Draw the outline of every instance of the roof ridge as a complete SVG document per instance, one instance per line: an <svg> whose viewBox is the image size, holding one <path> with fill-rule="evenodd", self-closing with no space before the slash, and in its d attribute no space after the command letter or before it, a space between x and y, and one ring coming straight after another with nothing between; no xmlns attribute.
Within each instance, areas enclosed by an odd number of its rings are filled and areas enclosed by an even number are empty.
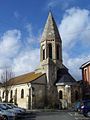
<svg viewBox="0 0 90 120"><path fill-rule="evenodd" d="M30 73L29 73L22 75L16 77L9 80L8 83L9 85L13 84L12 85L20 84L29 83L27 82L32 82L32 81L37 79L41 76L45 74L46 73L40 73L42 72L38 73L32 72Z"/></svg>
<svg viewBox="0 0 90 120"><path fill-rule="evenodd" d="M34 71L32 72L24 73L24 74L16 76L10 79L17 78L23 76L30 74L35 73Z"/></svg>

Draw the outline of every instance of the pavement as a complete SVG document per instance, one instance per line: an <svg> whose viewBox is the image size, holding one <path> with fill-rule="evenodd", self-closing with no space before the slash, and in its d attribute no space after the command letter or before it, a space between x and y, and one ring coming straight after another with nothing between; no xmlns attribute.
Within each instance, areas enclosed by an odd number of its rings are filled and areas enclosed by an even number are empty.
<svg viewBox="0 0 90 120"><path fill-rule="evenodd" d="M44 112L73 112L73 110L71 109L60 110L58 109L33 109L31 110L27 110L27 112L34 112L32 113L37 112L37 113Z"/></svg>
<svg viewBox="0 0 90 120"><path fill-rule="evenodd" d="M78 113L71 110L57 110L47 109L43 110L44 109L40 110L28 110L27 113L29 113L28 116L24 116L24 120L90 120L90 118L82 116L84 115L82 114L78 114Z"/></svg>

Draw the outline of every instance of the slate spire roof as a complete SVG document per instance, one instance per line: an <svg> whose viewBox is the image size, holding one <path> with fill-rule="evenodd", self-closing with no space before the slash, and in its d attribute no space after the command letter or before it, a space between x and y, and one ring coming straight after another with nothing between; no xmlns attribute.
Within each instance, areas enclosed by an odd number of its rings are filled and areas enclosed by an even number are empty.
<svg viewBox="0 0 90 120"><path fill-rule="evenodd" d="M44 29L42 36L41 41L48 40L55 40L61 42L60 34L59 33L56 23L52 14L51 11L50 11L48 15L48 16Z"/></svg>

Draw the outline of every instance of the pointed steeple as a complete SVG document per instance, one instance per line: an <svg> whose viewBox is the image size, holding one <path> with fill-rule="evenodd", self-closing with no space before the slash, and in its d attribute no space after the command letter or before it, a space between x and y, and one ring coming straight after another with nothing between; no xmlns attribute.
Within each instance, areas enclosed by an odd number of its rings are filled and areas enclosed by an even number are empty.
<svg viewBox="0 0 90 120"><path fill-rule="evenodd" d="M56 23L52 14L51 11L50 11L46 22L42 36L41 41L49 40L53 40L52 39L56 41L59 41L60 43L61 39L60 36Z"/></svg>

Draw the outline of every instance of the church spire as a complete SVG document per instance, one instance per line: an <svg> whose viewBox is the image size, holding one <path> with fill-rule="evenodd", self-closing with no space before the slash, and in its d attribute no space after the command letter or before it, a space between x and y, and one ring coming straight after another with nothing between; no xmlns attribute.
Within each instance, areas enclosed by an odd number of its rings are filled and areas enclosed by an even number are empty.
<svg viewBox="0 0 90 120"><path fill-rule="evenodd" d="M45 25L45 26L42 36L40 46L40 59L41 63L45 63L43 62L47 61L48 58L52 60L54 63L59 62L57 63L62 64L62 43L58 29L52 14L50 11Z"/></svg>
<svg viewBox="0 0 90 120"><path fill-rule="evenodd" d="M50 11L48 15L48 16L44 29L42 36L41 41L50 40L52 39L53 40L60 42L61 40L60 36L56 23L52 14L51 11Z"/></svg>

